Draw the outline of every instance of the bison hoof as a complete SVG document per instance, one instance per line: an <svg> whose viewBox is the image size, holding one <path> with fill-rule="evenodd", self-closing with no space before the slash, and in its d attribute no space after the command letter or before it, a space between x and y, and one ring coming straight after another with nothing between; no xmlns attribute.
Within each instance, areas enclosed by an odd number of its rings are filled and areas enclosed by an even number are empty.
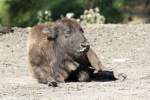
<svg viewBox="0 0 150 100"><path fill-rule="evenodd" d="M48 86L55 87L57 87L58 86L56 81L50 81L52 82L48 82Z"/></svg>
<svg viewBox="0 0 150 100"><path fill-rule="evenodd" d="M118 76L117 74L116 79L123 81L127 78L127 75L123 73L118 73Z"/></svg>

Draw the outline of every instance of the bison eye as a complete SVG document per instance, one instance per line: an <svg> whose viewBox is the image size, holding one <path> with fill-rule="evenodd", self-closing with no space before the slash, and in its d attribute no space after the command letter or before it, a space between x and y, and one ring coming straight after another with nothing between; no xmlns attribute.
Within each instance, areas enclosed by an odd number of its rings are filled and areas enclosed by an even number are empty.
<svg viewBox="0 0 150 100"><path fill-rule="evenodd" d="M71 35L71 30L69 29L65 29L64 31L65 37L67 37Z"/></svg>

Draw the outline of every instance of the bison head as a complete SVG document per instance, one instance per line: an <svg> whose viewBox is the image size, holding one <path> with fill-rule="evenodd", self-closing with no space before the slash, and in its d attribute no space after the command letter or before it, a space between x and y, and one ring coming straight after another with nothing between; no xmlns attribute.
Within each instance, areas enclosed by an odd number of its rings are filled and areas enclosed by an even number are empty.
<svg viewBox="0 0 150 100"><path fill-rule="evenodd" d="M47 35L49 40L54 40L55 46L59 47L56 49L60 49L64 52L71 56L76 56L74 57L80 56L86 52L87 52L89 48L89 44L83 34L83 31L81 27L75 20L69 19L64 19L60 20L53 24L51 27L47 28L46 28L42 31L45 32L49 35Z"/></svg>

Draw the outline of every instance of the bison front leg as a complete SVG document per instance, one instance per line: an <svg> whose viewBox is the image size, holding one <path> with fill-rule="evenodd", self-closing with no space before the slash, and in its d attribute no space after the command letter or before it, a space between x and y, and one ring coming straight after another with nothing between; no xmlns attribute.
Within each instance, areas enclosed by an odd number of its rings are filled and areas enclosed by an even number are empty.
<svg viewBox="0 0 150 100"><path fill-rule="evenodd" d="M57 86L58 83L62 83L66 81L64 80L68 77L68 73L69 74L65 68L65 65L63 64L58 63L60 62L53 61L50 66L52 67L50 67L51 69L50 76L53 77L49 79L48 86L55 86L53 87Z"/></svg>
<svg viewBox="0 0 150 100"><path fill-rule="evenodd" d="M62 83L65 82L65 79L68 77L68 74L67 71L65 71L64 69L61 68L57 68L57 70L56 69L54 70L55 72L52 73L51 75L52 77L49 78L49 80L48 80L48 86L57 87L58 83ZM53 78L52 78L53 77Z"/></svg>
<svg viewBox="0 0 150 100"><path fill-rule="evenodd" d="M48 66L32 66L31 70L34 77L36 78L39 83L48 84L50 86L56 87L57 85L57 83L53 77L52 77L50 69Z"/></svg>
<svg viewBox="0 0 150 100"><path fill-rule="evenodd" d="M87 67L82 67L84 66L80 67L82 66L78 63L74 61L68 62L67 60L66 65L66 67L69 73L70 73L69 78L68 80L77 81L83 82L90 81L90 78L89 73L87 69L89 68Z"/></svg>
<svg viewBox="0 0 150 100"><path fill-rule="evenodd" d="M82 82L86 82L90 81L90 76L88 71L84 70L82 71L81 71L76 75L78 75L77 78L78 76L78 81Z"/></svg>
<svg viewBox="0 0 150 100"><path fill-rule="evenodd" d="M74 61L66 61L65 63L65 67L68 72L70 72L74 71L79 67L79 63L78 63Z"/></svg>
<svg viewBox="0 0 150 100"><path fill-rule="evenodd" d="M119 73L116 71L111 71L109 72L110 71L105 71L108 69L103 66L98 58L98 57L94 51L90 48L88 52L87 53L87 57L92 67L94 68L95 72L98 72L102 71L101 75L107 77L113 77L118 80L123 80L127 78L127 75L123 73ZM113 72L113 74L111 73L112 72Z"/></svg>
<svg viewBox="0 0 150 100"><path fill-rule="evenodd" d="M52 77L49 77L48 82L48 86L57 87L57 83L58 84Z"/></svg>
<svg viewBox="0 0 150 100"><path fill-rule="evenodd" d="M95 52L90 48L88 52L87 53L87 57L91 65L95 70L95 71L99 72L97 71L102 71L103 69L103 64L102 66L101 62Z"/></svg>

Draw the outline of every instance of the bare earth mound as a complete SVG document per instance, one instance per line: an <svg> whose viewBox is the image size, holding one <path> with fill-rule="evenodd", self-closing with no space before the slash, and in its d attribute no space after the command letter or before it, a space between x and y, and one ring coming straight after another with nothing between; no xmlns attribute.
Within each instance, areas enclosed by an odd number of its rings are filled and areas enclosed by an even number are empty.
<svg viewBox="0 0 150 100"><path fill-rule="evenodd" d="M104 65L108 68L119 72L126 73L128 77L125 81L121 81L97 82L79 82L63 83L58 86L60 87L53 88L46 85L38 84L35 80L31 78L28 72L26 65L26 41L27 35L29 30L27 29L15 28L15 33L3 34L0 33L0 100L121 100L148 100L150 97L150 25L143 24L139 25L115 25L109 24L107 25L101 25L89 26L85 28L85 35L88 39L93 49L98 55Z"/></svg>

